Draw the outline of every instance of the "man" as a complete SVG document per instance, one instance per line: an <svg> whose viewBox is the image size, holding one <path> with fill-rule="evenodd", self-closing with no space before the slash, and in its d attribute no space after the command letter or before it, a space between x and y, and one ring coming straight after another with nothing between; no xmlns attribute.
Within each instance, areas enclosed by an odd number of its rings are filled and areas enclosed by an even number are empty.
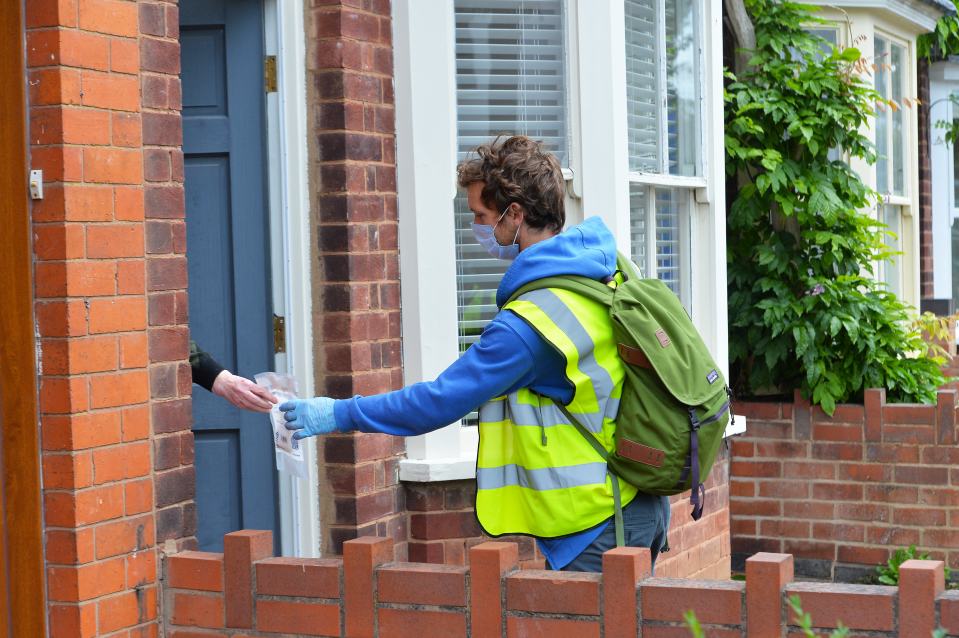
<svg viewBox="0 0 959 638"><path fill-rule="evenodd" d="M601 571L601 553L615 546L613 485L603 460L555 404L563 404L609 450L613 449L612 433L625 370L617 354L607 308L571 293L553 289L532 291L507 304L511 296L525 284L547 276L580 275L607 282L616 274L615 239L598 217L565 231L564 182L558 161L529 138L517 136L477 148L477 157L458 166L458 182L466 191L476 237L492 256L513 261L496 291L500 311L486 327L479 340L435 380L376 396L336 400L325 397L287 402L279 406L296 438L338 431L378 432L405 436L422 434L454 422L480 406L476 512L481 525L490 535L527 534L535 537L552 570ZM636 488L621 482L626 545L650 547L654 563L668 530L669 506L667 498L637 493Z"/></svg>

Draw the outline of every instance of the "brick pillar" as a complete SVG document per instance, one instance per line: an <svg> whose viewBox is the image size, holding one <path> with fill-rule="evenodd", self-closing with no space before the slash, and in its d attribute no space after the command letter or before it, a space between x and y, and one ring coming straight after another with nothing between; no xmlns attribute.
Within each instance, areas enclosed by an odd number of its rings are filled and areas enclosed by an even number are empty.
<svg viewBox="0 0 959 638"><path fill-rule="evenodd" d="M58 637L105 635L122 630L124 636L156 635L157 607L155 529L150 432L150 394L145 276L144 216L137 3L111 0L86 0L78 3L53 0L32 0L26 4L26 50L29 76L31 166L44 171L45 197L32 206L36 268L35 303L42 365L40 383L43 489L49 634Z"/></svg>
<svg viewBox="0 0 959 638"><path fill-rule="evenodd" d="M929 94L929 63L921 58L917 64L917 81L919 105L918 110L918 137L919 185L920 267L920 299L933 299L933 249L932 226L932 201L930 151L929 143L930 139Z"/></svg>
<svg viewBox="0 0 959 638"><path fill-rule="evenodd" d="M180 548L195 548L196 518L194 502L195 483L191 407L191 373L187 359L189 346L185 210L183 170L178 9L175 2L149 0L139 2L141 85L143 105L143 142L147 296L151 402L154 433L153 439L158 541L175 540Z"/></svg>
<svg viewBox="0 0 959 638"><path fill-rule="evenodd" d="M389 0L374 0L362 3L335 1L318 3L310 10L307 31L317 36L308 40L309 90L308 100L317 129L311 142L313 206L317 235L314 293L316 353L316 392L338 398L382 392L402 386L401 360L391 25ZM325 552L341 553L343 541L362 535L377 534L395 539L397 555L405 554L406 528L402 493L398 485L398 458L403 450L403 440L379 435L350 435L320 439L322 505L326 536L322 541Z"/></svg>

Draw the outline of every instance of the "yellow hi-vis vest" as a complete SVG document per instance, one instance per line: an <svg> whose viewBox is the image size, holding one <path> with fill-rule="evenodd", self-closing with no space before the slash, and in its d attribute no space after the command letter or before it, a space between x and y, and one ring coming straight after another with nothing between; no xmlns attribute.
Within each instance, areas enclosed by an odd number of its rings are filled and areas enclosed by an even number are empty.
<svg viewBox="0 0 959 638"><path fill-rule="evenodd" d="M551 399L522 388L516 392L490 400L479 409L476 514L481 525L489 535L526 534L544 538L557 537L585 530L614 515L613 485L605 462ZM521 317L566 359L565 375L575 390L567 408L609 452L614 450L613 436L625 372L614 341L608 307L561 289L542 289L528 292L503 307ZM632 500L638 490L618 478L623 506Z"/></svg>

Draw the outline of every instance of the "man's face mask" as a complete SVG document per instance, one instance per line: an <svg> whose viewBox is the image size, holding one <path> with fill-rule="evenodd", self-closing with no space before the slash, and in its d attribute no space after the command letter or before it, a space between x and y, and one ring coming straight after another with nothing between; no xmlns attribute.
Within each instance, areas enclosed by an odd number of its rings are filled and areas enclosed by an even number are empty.
<svg viewBox="0 0 959 638"><path fill-rule="evenodd" d="M510 206L506 207L494 227L487 224L472 224L474 235L477 241L492 257L504 260L511 260L515 259L519 252L519 246L516 242L519 231L518 227L512 243L506 246L500 245L495 236L495 229L508 211Z"/></svg>

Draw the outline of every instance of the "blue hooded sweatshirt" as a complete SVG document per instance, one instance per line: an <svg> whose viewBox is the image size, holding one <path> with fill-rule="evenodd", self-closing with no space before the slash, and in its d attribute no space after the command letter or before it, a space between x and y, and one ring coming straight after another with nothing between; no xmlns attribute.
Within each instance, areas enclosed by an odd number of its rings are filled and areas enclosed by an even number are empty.
<svg viewBox="0 0 959 638"><path fill-rule="evenodd" d="M396 391L368 397L359 396L334 402L335 421L342 430L355 429L363 432L413 436L432 431L457 421L490 399L526 388L566 404L572 399L573 389L565 375L565 363L560 355L521 318L509 311L500 311L489 323L477 341L433 381L417 383ZM554 237L539 242L521 251L502 279L496 294L497 306L501 308L515 291L529 282L549 276L578 275L601 280L613 275L617 266L615 239L600 218L592 217ZM599 536L609 524L608 520L585 531L555 539L537 539L540 548L553 569L561 569L575 558Z"/></svg>

